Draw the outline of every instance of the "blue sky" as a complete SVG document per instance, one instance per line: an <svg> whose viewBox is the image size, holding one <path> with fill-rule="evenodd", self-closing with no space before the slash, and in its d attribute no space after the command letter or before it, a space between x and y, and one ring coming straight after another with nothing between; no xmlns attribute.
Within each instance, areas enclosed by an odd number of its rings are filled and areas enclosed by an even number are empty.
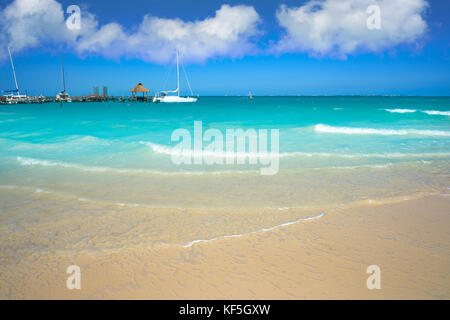
<svg viewBox="0 0 450 320"><path fill-rule="evenodd" d="M0 38L0 45L4 48L11 45L20 88L31 94L55 95L61 88L60 56L64 54L67 90L72 95L91 94L93 86L108 86L110 94L123 95L137 83L141 82L152 91L175 88L174 47L182 48L186 62L185 66L194 91L201 95L247 95L250 90L256 95L298 95L368 94L427 95L450 95L450 5L447 1L429 0L426 7L418 11L424 0L414 0L419 7L395 9L383 6L383 0L370 1L381 6L382 27L375 40L369 38L374 34L345 22L353 12L338 12L344 16L335 18L333 6L312 9L308 14L309 20L298 22L301 7L308 5L310 1L205 1L186 1L182 0L150 1L137 0L109 1L46 0L55 13L51 18L36 14L31 23L27 13L23 13L24 20L8 31L11 36ZM51 20L71 4L80 5L83 22L95 21L96 26L74 40L68 35L57 30L60 22ZM0 90L13 89L14 83L9 62L0 52ZM320 12L329 25L325 29L315 24L315 13ZM37 41L20 38L20 32L29 25L33 27L25 33L36 37ZM7 7L14 5L13 1L0 1L1 14L8 15ZM183 39L172 41L171 23L176 23L173 34L187 34ZM109 25L113 26L106 35L101 28ZM319 29L321 42L313 39ZM188 93L186 83L182 81L182 91ZM37 0L14 0L27 4ZM212 36L208 32L215 27L219 28ZM91 15L91 21L83 18L86 13ZM354 42L359 43L355 48L347 46ZM161 30L168 35L156 36ZM286 5L285 12L280 8L282 4ZM340 40L333 40L336 33ZM359 0L344 0L352 3Z"/></svg>

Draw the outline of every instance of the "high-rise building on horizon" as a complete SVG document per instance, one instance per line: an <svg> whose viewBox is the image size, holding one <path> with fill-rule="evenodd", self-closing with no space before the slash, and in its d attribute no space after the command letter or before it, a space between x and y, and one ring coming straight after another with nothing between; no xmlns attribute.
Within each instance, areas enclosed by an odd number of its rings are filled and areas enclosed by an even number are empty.
<svg viewBox="0 0 450 320"><path fill-rule="evenodd" d="M94 86L93 89L93 94L94 96L98 96L99 94L99 87L98 86Z"/></svg>
<svg viewBox="0 0 450 320"><path fill-rule="evenodd" d="M108 90L107 86L103 86L103 95L104 97L108 97Z"/></svg>

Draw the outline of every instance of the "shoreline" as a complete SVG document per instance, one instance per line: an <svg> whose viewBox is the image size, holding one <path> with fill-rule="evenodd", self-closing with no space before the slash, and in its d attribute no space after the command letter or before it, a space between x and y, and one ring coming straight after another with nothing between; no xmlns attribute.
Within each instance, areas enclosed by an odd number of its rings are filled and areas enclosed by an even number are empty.
<svg viewBox="0 0 450 320"><path fill-rule="evenodd" d="M450 234L447 227L450 221L450 198L446 195L429 195L414 199L382 204L361 204L346 208L336 207L320 219L310 220L263 232L249 234L242 237L224 238L211 242L198 243L192 247L166 246L110 250L106 253L86 252L71 256L56 251L30 257L16 265L0 266L2 286L0 296L4 299L250 299L450 299L450 280L448 274L450 267ZM66 276L65 269L72 264L80 265L82 275L82 290L71 290L65 288ZM382 273L382 290L368 290L366 286L366 267L373 264L379 265Z"/></svg>

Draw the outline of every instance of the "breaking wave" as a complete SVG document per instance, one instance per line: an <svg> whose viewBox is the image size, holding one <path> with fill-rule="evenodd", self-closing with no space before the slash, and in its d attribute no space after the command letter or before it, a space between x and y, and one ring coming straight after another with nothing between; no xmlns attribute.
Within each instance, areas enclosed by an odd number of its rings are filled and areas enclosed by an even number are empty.
<svg viewBox="0 0 450 320"><path fill-rule="evenodd" d="M58 161L51 160L47 160L23 157L18 156L17 160L21 165L26 166L37 166L52 167L56 166L66 168L70 168L79 170L83 171L94 172L111 172L123 174L138 173L142 173L158 175L193 175L216 174L252 173L255 172L259 172L255 170L239 171L226 170L220 171L190 171L168 172L148 169L128 168L119 168L99 166L89 166L77 164Z"/></svg>
<svg viewBox="0 0 450 320"><path fill-rule="evenodd" d="M421 111L423 112L430 115L437 115L450 116L450 111L438 111L432 110L428 110L426 111Z"/></svg>
<svg viewBox="0 0 450 320"><path fill-rule="evenodd" d="M417 111L418 110L412 109L384 109L384 110L389 112L392 113L413 113Z"/></svg>
<svg viewBox="0 0 450 320"><path fill-rule="evenodd" d="M403 109L398 108L394 109L382 109L384 110L391 113L410 113L421 112L425 113L429 115L435 115L450 116L450 111L446 111L430 110L425 110L407 109Z"/></svg>
<svg viewBox="0 0 450 320"><path fill-rule="evenodd" d="M317 124L314 128L315 132L329 133L333 133L353 135L412 135L435 136L443 136L447 137L450 136L450 131L433 130L413 129L381 129L367 128L345 127L338 127L330 126L322 124Z"/></svg>
<svg viewBox="0 0 450 320"><path fill-rule="evenodd" d="M292 152L282 152L277 155L281 158L294 157L322 157L329 158L327 157L348 158L379 158L384 159L407 158L425 158L446 157L450 156L450 152L422 153L365 153L357 154L359 153L351 154L338 153L320 152L309 152L296 151ZM178 149L168 146L158 144L151 142L145 142L141 141L140 143L144 144L151 148L152 151L156 153L168 155L179 155L183 154L187 156L191 156L202 152L196 152L193 150L189 150L182 152ZM234 154L218 153L207 151L203 151L203 154L210 156L214 156L219 157L224 156L234 156ZM246 153L242 155L249 156L258 157L258 153Z"/></svg>

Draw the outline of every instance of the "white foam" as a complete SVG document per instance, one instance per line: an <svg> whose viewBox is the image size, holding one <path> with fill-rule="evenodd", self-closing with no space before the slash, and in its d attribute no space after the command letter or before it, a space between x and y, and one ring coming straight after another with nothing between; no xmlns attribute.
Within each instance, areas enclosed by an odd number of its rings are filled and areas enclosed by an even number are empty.
<svg viewBox="0 0 450 320"><path fill-rule="evenodd" d="M450 116L450 111L442 111L428 110L424 110L426 111L421 111L423 112L430 115L437 115Z"/></svg>
<svg viewBox="0 0 450 320"><path fill-rule="evenodd" d="M299 152L296 151L292 152L283 152L278 154L279 158L300 156L307 157L330 157L353 158L395 158L418 157L443 157L450 156L450 152L448 153L378 153L356 154L329 153L325 152ZM154 152L162 154L171 155L181 155L180 150L175 149L171 147L157 144L156 143L148 142L141 141L140 143L149 146ZM203 154L213 156L222 157L224 153L219 153L207 152L203 151ZM194 152L189 150L184 152L183 151L183 155L190 156L194 154ZM258 154L250 154L246 153L245 155L249 155L257 158Z"/></svg>
<svg viewBox="0 0 450 320"><path fill-rule="evenodd" d="M88 166L77 164L51 160L47 160L23 157L18 156L17 160L21 165L26 166L60 167L79 170L89 172L102 173L106 173L110 172L120 174L146 174L172 176L183 175L215 175L238 174L257 174L258 170L241 170L205 171L192 171L168 172L146 169L126 169L97 166ZM450 153L429 153L407 154L399 153L377 154L344 154L322 153L290 153L282 155L287 156L326 157L359 158L380 158L384 159L397 158L421 158L423 163L429 163L422 158L447 157L449 157ZM385 164L345 166L338 167L334 166L328 167L324 167L308 168L311 169L317 170L326 169L351 169L368 167L366 168L386 168L392 166L392 162Z"/></svg>
<svg viewBox="0 0 450 320"><path fill-rule="evenodd" d="M316 132L329 133L333 133L353 135L413 135L436 136L450 136L450 131L430 130L408 129L380 129L366 128L344 127L338 127L330 126L322 124L317 124L314 128Z"/></svg>
<svg viewBox="0 0 450 320"><path fill-rule="evenodd" d="M324 167L314 168L314 170L331 169L355 169L364 168L383 169L388 168L392 166L394 164L390 163L386 163L388 164L370 165L364 165L346 166L338 166Z"/></svg>
<svg viewBox="0 0 450 320"><path fill-rule="evenodd" d="M450 152L444 153L446 152L434 153L377 153L355 154L329 153L325 153L317 152L319 153L296 152L292 152L290 153L284 153L280 154L280 157L291 157L295 156L314 157L327 157L350 158L350 159L357 158L379 158L383 159L400 158L427 158L442 157L446 157L450 156Z"/></svg>
<svg viewBox="0 0 450 320"><path fill-rule="evenodd" d="M38 166L51 167L56 166L90 172L112 172L122 174L139 173L159 175L197 175L214 174L218 175L227 174L257 173L258 171L254 170L240 171L227 170L221 171L193 171L171 172L166 172L154 170L146 169L125 169L108 167L98 166L88 166L58 161L51 160L47 160L23 157L18 156L17 160L21 165L26 166Z"/></svg>
<svg viewBox="0 0 450 320"><path fill-rule="evenodd" d="M412 109L384 109L384 110L389 112L392 113L413 113L417 111L418 110Z"/></svg>
<svg viewBox="0 0 450 320"><path fill-rule="evenodd" d="M140 204L136 204L122 203L119 202L115 203L115 204L122 207L129 207L133 208L134 207L138 207L139 205Z"/></svg>
<svg viewBox="0 0 450 320"><path fill-rule="evenodd" d="M251 158L258 158L256 159L265 158L271 158L276 157L281 155L278 153L273 153L269 152L265 153L238 152L217 152L205 150L198 150L200 151L190 149L190 150L179 149L179 148L167 146L162 145L151 142L143 141L138 142L145 145L151 148L153 152L162 154L171 155L184 156L188 157L199 156L207 157L226 158L238 158L242 157Z"/></svg>
<svg viewBox="0 0 450 320"><path fill-rule="evenodd" d="M241 234L237 234L221 236L207 240L199 239L201 240L194 240L182 246L183 247L190 247L198 243L205 242L209 242L221 239L230 238L234 238L241 237L253 234L270 231L287 226L302 222L302 221L306 221L320 218L324 216L325 215L323 212L316 216L305 218L301 218L294 221L285 223L271 227L261 229L247 233Z"/></svg>

